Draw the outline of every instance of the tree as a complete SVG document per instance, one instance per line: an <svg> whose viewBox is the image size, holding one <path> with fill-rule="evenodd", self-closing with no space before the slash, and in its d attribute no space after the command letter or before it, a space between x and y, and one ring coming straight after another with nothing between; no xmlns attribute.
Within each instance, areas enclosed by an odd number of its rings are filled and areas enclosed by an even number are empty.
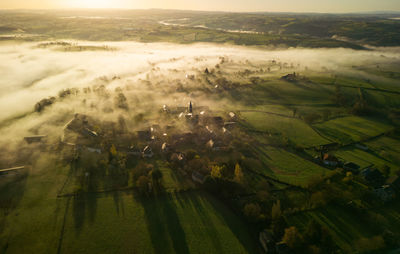
<svg viewBox="0 0 400 254"><path fill-rule="evenodd" d="M292 226L293 227L286 228L285 231L282 241L286 243L291 249L297 249L301 247L302 243L302 238L299 232L296 227Z"/></svg>
<svg viewBox="0 0 400 254"><path fill-rule="evenodd" d="M259 220L261 214L261 210L260 206L256 203L250 203L246 204L243 211L245 215L249 220L254 221L254 222Z"/></svg>
<svg viewBox="0 0 400 254"><path fill-rule="evenodd" d="M271 211L271 216L273 220L279 219L280 218L282 214L280 200L277 201L277 202L273 204Z"/></svg>
<svg viewBox="0 0 400 254"><path fill-rule="evenodd" d="M224 175L224 166L222 166L214 165L213 167L212 165L211 176L211 177L216 178L222 178Z"/></svg>
<svg viewBox="0 0 400 254"><path fill-rule="evenodd" d="M243 184L245 180L242 168L240 166L237 162L235 166L234 177L234 182L235 180L238 184L239 183Z"/></svg>
<svg viewBox="0 0 400 254"><path fill-rule="evenodd" d="M112 144L110 148L110 155L111 153L112 157L116 157L117 156L117 152L116 148L114 144Z"/></svg>
<svg viewBox="0 0 400 254"><path fill-rule="evenodd" d="M127 100L125 96L122 92L119 92L115 98L114 100L115 104L116 107L127 110L129 108L128 105Z"/></svg>

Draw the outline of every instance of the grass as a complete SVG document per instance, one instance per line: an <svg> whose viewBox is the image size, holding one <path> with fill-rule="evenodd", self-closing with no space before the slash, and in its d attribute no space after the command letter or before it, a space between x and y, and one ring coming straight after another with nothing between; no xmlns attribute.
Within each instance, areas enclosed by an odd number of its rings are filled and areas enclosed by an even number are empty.
<svg viewBox="0 0 400 254"><path fill-rule="evenodd" d="M336 152L336 156L346 161L354 162L355 163L361 166L361 168L364 168L368 166L373 165L379 168L383 167L385 165L389 166L392 170L392 174L399 170L399 166L394 163L390 160L386 159L378 154L372 151L364 151L352 146L353 147L348 147L341 149Z"/></svg>
<svg viewBox="0 0 400 254"><path fill-rule="evenodd" d="M400 159L398 155L399 155L400 151L400 141L389 137L384 136L379 138L366 143L366 144L374 153L378 154L383 158L390 161L396 165L400 165Z"/></svg>
<svg viewBox="0 0 400 254"><path fill-rule="evenodd" d="M250 128L256 130L275 134L276 133L280 133L296 144L303 147L317 146L318 145L329 143L330 142L319 135L309 126L300 119L283 117L259 112L242 112L241 115L249 125Z"/></svg>
<svg viewBox="0 0 400 254"><path fill-rule="evenodd" d="M338 246L341 249L345 251L345 253L354 253L353 245L355 241L363 237L371 237L380 233L379 231L360 220L358 216L340 207L334 206L329 206L319 209L300 213L287 217L288 223L291 225L295 225L300 230L304 230L310 221L316 221L324 227L328 229L332 236L334 241Z"/></svg>
<svg viewBox="0 0 400 254"><path fill-rule="evenodd" d="M168 191L172 192L178 190L183 190L191 188L194 188L195 186L192 181L189 180L183 176L178 172L168 167L164 161L157 161L156 164L162 173L163 174L162 183L163 187Z"/></svg>
<svg viewBox="0 0 400 254"><path fill-rule="evenodd" d="M250 234L246 225L225 206L214 198L202 192L189 192L182 194L176 194L168 193L164 196L157 198L139 198L132 192L114 192L98 194L85 194L81 197L57 198L57 194L67 177L70 168L60 164L56 156L44 153L38 161L34 164L30 173L26 178L7 186L0 185L0 201L12 199L12 207L6 211L4 207L0 207L0 253L58 253L114 253L253 253L257 253L257 244ZM164 176L163 180L168 184L171 180L169 175L162 169Z"/></svg>
<svg viewBox="0 0 400 254"><path fill-rule="evenodd" d="M299 186L307 186L308 182L315 176L322 175L328 172L328 170L317 165L282 149L269 147L264 148L258 148L257 151L260 159L264 164L268 166L268 169L262 169L262 173L287 183Z"/></svg>
<svg viewBox="0 0 400 254"><path fill-rule="evenodd" d="M322 123L313 125L324 137L330 140L344 144L347 144L367 139L381 134L391 130L393 127L385 122L372 119L364 118L353 116L338 118Z"/></svg>
<svg viewBox="0 0 400 254"><path fill-rule="evenodd" d="M128 193L115 193L111 195L104 195L86 198L93 200L72 200L68 211L61 253L88 253L99 252L104 253L113 252L136 253L256 253L254 242L246 231L246 226L233 214L228 209L206 194L192 192L184 194L174 194L152 199L138 199Z"/></svg>

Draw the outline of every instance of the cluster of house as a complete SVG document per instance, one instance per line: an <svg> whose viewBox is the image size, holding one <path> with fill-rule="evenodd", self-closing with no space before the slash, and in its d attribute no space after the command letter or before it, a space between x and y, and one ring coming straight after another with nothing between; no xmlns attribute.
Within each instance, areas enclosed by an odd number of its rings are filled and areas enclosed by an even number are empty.
<svg viewBox="0 0 400 254"><path fill-rule="evenodd" d="M386 179L382 172L376 168L372 165L362 169L360 166L353 162L344 162L340 160L335 156L329 153L325 153L322 151L326 151L335 147L339 144L333 143L320 147L320 156L316 156L315 160L320 163L328 167L333 168L341 167L348 172L352 172L354 174L359 174L373 189L374 194L381 200L385 203L394 199L397 193L400 193L400 176L393 176ZM361 144L354 145L361 150L368 151L368 146Z"/></svg>
<svg viewBox="0 0 400 254"><path fill-rule="evenodd" d="M223 117L212 115L207 107L197 107L195 110L191 101L187 107L178 107L172 109L165 105L162 108L161 112L173 116L173 122L177 120L187 126L182 128L170 125L168 121L165 125L155 124L134 133L129 133L126 131L119 131L115 123L111 123L99 122L86 115L76 114L64 127L64 132L60 140L65 144L73 146L78 149L84 149L90 152L102 154L101 142L108 131L109 135L108 140L115 144L117 150L131 156L147 158L153 157L155 153L166 154L176 153L183 154L178 152L182 147L192 147L198 149L208 149L214 151L226 151L232 137L231 130L236 126L236 113L230 112L227 117L230 121L225 121Z"/></svg>

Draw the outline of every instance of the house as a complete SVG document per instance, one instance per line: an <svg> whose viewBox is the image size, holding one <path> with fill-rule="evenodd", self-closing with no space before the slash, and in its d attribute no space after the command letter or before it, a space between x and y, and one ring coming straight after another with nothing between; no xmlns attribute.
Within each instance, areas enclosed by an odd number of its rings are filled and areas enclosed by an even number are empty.
<svg viewBox="0 0 400 254"><path fill-rule="evenodd" d="M87 147L87 149L89 152L101 154L102 150L99 148Z"/></svg>
<svg viewBox="0 0 400 254"><path fill-rule="evenodd" d="M48 136L46 135L37 135L35 136L30 136L24 137L24 139L28 144L40 142L45 138Z"/></svg>
<svg viewBox="0 0 400 254"><path fill-rule="evenodd" d="M25 169L25 166L20 166L22 167L17 167L5 169L1 169L0 172L0 176L11 175L17 175L21 173L21 171Z"/></svg>
<svg viewBox="0 0 400 254"><path fill-rule="evenodd" d="M267 253L274 253L274 250L273 250L275 242L273 238L273 236L272 232L266 229L264 231L260 232L259 237L260 244L261 244L266 254Z"/></svg>
<svg viewBox="0 0 400 254"><path fill-rule="evenodd" d="M126 151L127 155L139 156L143 154L142 153L140 149L138 147L134 146L130 146L128 149L127 153Z"/></svg>
<svg viewBox="0 0 400 254"><path fill-rule="evenodd" d="M385 180L385 179L381 172L377 169L371 169L371 167L368 167L360 172L360 175L364 178L366 182L376 188L380 187L384 184Z"/></svg>
<svg viewBox="0 0 400 254"><path fill-rule="evenodd" d="M147 146L143 149L142 156L146 158L149 158L153 157L154 154L151 148L149 147L151 146Z"/></svg>
<svg viewBox="0 0 400 254"><path fill-rule="evenodd" d="M348 171L352 171L350 172L355 173L357 174L359 172L360 166L352 162L348 162L343 165L343 169L347 170Z"/></svg>
<svg viewBox="0 0 400 254"><path fill-rule="evenodd" d="M327 166L334 167L338 166L339 162L339 160L334 156L330 154L324 154L322 158L322 160L323 164Z"/></svg>
<svg viewBox="0 0 400 254"><path fill-rule="evenodd" d="M296 81L297 77L296 73L295 72L292 74L288 74L284 76L281 77L282 80L290 81L291 82Z"/></svg>
<svg viewBox="0 0 400 254"><path fill-rule="evenodd" d="M161 151L165 153L169 152L171 147L168 143L163 143L161 147Z"/></svg>
<svg viewBox="0 0 400 254"><path fill-rule="evenodd" d="M160 125L156 124L154 125L152 125L150 129L151 133L156 134L156 133L160 133L161 132L161 128Z"/></svg>
<svg viewBox="0 0 400 254"><path fill-rule="evenodd" d="M395 194L392 188L388 185L385 185L381 187L373 190L373 192L381 201L385 203L391 201L395 196Z"/></svg>
<svg viewBox="0 0 400 254"><path fill-rule="evenodd" d="M88 129L90 128L84 127L86 128L83 128L82 134L89 137L98 137L98 135L95 131Z"/></svg>
<svg viewBox="0 0 400 254"><path fill-rule="evenodd" d="M203 184L205 181L205 176L197 171L196 170L192 172L192 180L198 183Z"/></svg>

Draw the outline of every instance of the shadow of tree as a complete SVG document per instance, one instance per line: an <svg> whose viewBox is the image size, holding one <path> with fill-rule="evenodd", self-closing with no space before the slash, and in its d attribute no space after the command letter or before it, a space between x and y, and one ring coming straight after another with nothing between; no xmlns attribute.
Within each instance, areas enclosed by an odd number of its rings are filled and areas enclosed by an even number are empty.
<svg viewBox="0 0 400 254"><path fill-rule="evenodd" d="M176 207L174 201L175 197L171 194L166 194L161 197L154 197L150 198L146 197L140 197L136 200L141 203L144 209L146 222L155 253L166 253L170 252L181 253L189 253L188 244L187 246L186 236L176 211Z"/></svg>
<svg viewBox="0 0 400 254"><path fill-rule="evenodd" d="M260 252L255 247L259 245L256 242L256 237L251 237L252 232L249 227L232 213L228 213L227 209L230 209L208 194L204 194L204 198L207 198L208 202L212 205L215 211L220 211L215 213L229 228L230 230L235 236L244 248L249 253L256 253Z"/></svg>

